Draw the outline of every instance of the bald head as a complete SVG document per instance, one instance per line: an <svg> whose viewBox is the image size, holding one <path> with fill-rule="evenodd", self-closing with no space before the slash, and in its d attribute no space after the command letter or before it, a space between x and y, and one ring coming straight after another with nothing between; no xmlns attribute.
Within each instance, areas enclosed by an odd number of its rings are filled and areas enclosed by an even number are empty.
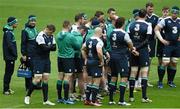
<svg viewBox="0 0 180 109"><path fill-rule="evenodd" d="M95 35L97 37L101 37L102 35L102 29L99 27L95 28L94 36Z"/></svg>

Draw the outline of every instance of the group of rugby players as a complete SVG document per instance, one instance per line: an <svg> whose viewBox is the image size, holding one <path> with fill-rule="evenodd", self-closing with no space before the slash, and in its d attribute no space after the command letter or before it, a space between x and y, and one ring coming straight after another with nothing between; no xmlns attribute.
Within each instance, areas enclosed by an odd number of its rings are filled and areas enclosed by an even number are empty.
<svg viewBox="0 0 180 109"><path fill-rule="evenodd" d="M57 28L52 24L48 24L43 31L38 33L36 26L36 21L37 19L35 15L30 15L24 29L22 30L21 45L21 52L22 56L21 60L26 63L26 65L33 73L33 78L25 78L25 85L27 93L24 100L24 104L30 104L30 98L33 91L38 87L43 91L43 104L48 105L56 105L48 100L48 81L51 70L50 51L56 51L56 45L58 49L57 64L58 62L58 76L56 85L58 98L57 103L73 104L78 100L83 100L85 105L100 106L102 105L101 101L102 97L100 92L104 91L108 93L109 97L109 105L113 105L117 103L112 99L118 90L120 94L118 104L124 106L132 105L124 101L126 88L129 89L129 102L135 102L134 94L135 88L141 88L142 92L142 96L141 103L151 103L152 101L147 95L147 87L152 85L148 83L151 60L157 53L158 61L158 75L159 79L157 85L161 90L163 87L163 78L167 69L168 78L166 83L171 87L176 87L173 81L176 73L176 69L178 58L180 55L180 28L179 9L176 5L171 8L167 7L162 7L162 17L159 17L153 13L154 4L149 1L146 5L146 9L134 9L132 18L125 21L125 18L117 16L115 8L109 8L107 12L108 17L105 20L103 11L97 11L89 21L85 13L77 13L74 18L75 22L71 25L70 21L65 20L62 25L62 31L58 32L56 39L53 34ZM9 17L6 25L3 29L4 33L3 40L3 49L4 59L6 63L3 94L8 95L15 93L10 88L9 84L14 70L15 61L17 58L17 49L13 31L17 26L17 19L14 17ZM62 97L62 90L64 90L64 97ZM75 90L79 90L79 94L78 96ZM169 11L172 14L169 16ZM78 84L78 89L76 87Z"/></svg>

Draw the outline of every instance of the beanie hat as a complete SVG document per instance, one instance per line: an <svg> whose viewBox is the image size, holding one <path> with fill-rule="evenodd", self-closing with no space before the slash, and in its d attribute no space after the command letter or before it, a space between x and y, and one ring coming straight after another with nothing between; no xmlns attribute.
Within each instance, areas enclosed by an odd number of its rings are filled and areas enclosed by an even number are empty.
<svg viewBox="0 0 180 109"><path fill-rule="evenodd" d="M14 17L9 17L7 21L7 23L9 26L13 26L12 25L17 23L17 19Z"/></svg>
<svg viewBox="0 0 180 109"><path fill-rule="evenodd" d="M36 21L36 16L34 15L29 15L28 20L29 21Z"/></svg>
<svg viewBox="0 0 180 109"><path fill-rule="evenodd" d="M171 10L171 13L179 14L179 8L177 6L173 6Z"/></svg>

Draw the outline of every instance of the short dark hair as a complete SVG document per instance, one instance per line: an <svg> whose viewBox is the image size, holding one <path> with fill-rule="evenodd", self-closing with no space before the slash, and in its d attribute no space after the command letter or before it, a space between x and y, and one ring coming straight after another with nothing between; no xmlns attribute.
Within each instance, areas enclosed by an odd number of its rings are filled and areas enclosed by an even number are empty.
<svg viewBox="0 0 180 109"><path fill-rule="evenodd" d="M54 25L53 24L49 24L45 27L48 28L50 31L55 32L56 29Z"/></svg>
<svg viewBox="0 0 180 109"><path fill-rule="evenodd" d="M96 12L94 16L98 18L99 17L102 15L103 15L105 14L101 11L96 11Z"/></svg>
<svg viewBox="0 0 180 109"><path fill-rule="evenodd" d="M76 23L80 18L81 20L83 18L83 14L81 13L77 13L79 14L76 14L74 19Z"/></svg>
<svg viewBox="0 0 180 109"><path fill-rule="evenodd" d="M109 8L107 11L108 14L112 13L111 12L111 11L115 11L115 9L113 8Z"/></svg>
<svg viewBox="0 0 180 109"><path fill-rule="evenodd" d="M146 8L150 6L150 7L154 7L154 4L152 2L148 2L147 4L146 2Z"/></svg>
<svg viewBox="0 0 180 109"><path fill-rule="evenodd" d="M116 28L120 28L124 25L125 21L125 18L123 17L118 18L115 22L115 26Z"/></svg>
<svg viewBox="0 0 180 109"><path fill-rule="evenodd" d="M70 24L70 21L66 20L63 22L63 28L67 28Z"/></svg>
<svg viewBox="0 0 180 109"><path fill-rule="evenodd" d="M164 6L162 9L162 11L165 10L169 10L170 8L168 6Z"/></svg>
<svg viewBox="0 0 180 109"><path fill-rule="evenodd" d="M144 9L140 9L139 12L139 17L141 18L145 18L147 13L148 12Z"/></svg>

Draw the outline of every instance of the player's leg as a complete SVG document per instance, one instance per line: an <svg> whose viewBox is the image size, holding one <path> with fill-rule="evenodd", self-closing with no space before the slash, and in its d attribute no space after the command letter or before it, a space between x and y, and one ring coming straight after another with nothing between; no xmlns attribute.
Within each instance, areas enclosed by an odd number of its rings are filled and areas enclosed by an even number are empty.
<svg viewBox="0 0 180 109"><path fill-rule="evenodd" d="M150 74L150 70L152 61L155 56L156 43L156 39L155 39L151 41L150 40L149 46L150 44L149 48L150 46L149 59L149 67L148 76ZM152 83L151 85L150 82L148 82L148 86L151 87L153 87ZM148 49L148 51L149 51L149 50Z"/></svg>
<svg viewBox="0 0 180 109"><path fill-rule="evenodd" d="M49 102L48 93L48 85L49 77L51 70L51 64L50 59L45 59L43 62L45 65L43 69L45 70L43 70L44 72L42 78L42 85L43 99L43 104L48 105L52 105L52 106L56 104L54 102L53 104L50 100Z"/></svg>
<svg viewBox="0 0 180 109"><path fill-rule="evenodd" d="M126 102L125 103L124 97L125 99L124 95L125 97L125 92L127 85L128 78L129 74L128 62L128 58L127 60L126 56L122 56L122 60L121 58L119 62L120 73L121 77L119 87L120 95L118 104L124 106L128 106L132 104L130 104Z"/></svg>
<svg viewBox="0 0 180 109"><path fill-rule="evenodd" d="M44 62L43 64L42 60L38 59L36 59L33 61L33 65L34 69L33 68L34 77L32 81L32 83L27 91L26 98L25 96L24 103L26 104L30 104L30 98L32 93L36 86L42 79L42 75L44 70L43 71L44 66Z"/></svg>
<svg viewBox="0 0 180 109"><path fill-rule="evenodd" d="M170 66L171 62L170 64L171 58L170 59L171 55L171 54L173 50L174 49L170 46L164 46L163 51L163 55L162 60L161 69L159 69L160 74L161 73L165 73L165 69L167 68L167 74L168 78L170 77L169 74L171 71L171 66L170 68L171 64ZM170 79L168 79L168 80L169 80Z"/></svg>
<svg viewBox="0 0 180 109"><path fill-rule="evenodd" d="M142 102L145 103L152 102L152 100L151 100L147 97L147 93L148 79L149 65L150 65L149 62L149 56L148 49L144 48L145 49L141 49L139 57L140 62L139 66L140 64L140 70L142 77L141 85L142 89Z"/></svg>
<svg viewBox="0 0 180 109"><path fill-rule="evenodd" d="M129 80L129 100L130 102L134 102L134 94L135 82L135 78L137 74L138 70L138 66L131 66L131 70Z"/></svg>
<svg viewBox="0 0 180 109"><path fill-rule="evenodd" d="M91 105L91 101L90 97L92 93L92 83L93 83L92 79L92 75L93 69L87 65L87 66L84 67L84 69L86 69L87 75L88 76L84 78L88 78L86 80L86 86L85 90L86 98L84 102L85 105ZM85 67L86 67L87 68L85 68Z"/></svg>
<svg viewBox="0 0 180 109"><path fill-rule="evenodd" d="M58 57L57 61L58 65L58 73L59 71L58 75L58 79L56 85L57 92L58 98L57 102L59 103L63 103L64 98L63 100L62 95L62 88L64 76L64 66L62 65L64 65L62 60L63 59Z"/></svg>
<svg viewBox="0 0 180 109"><path fill-rule="evenodd" d="M139 66L139 55L138 57L133 55L132 53L131 55L131 60L130 58L131 62L130 61L131 65L131 70L129 78L129 100L130 102L134 102L134 92L135 82L135 78L136 78Z"/></svg>
<svg viewBox="0 0 180 109"><path fill-rule="evenodd" d="M101 68L97 66L98 67L94 67L93 70L93 83L91 87L92 93L92 105L96 106L100 106L102 105L98 102L97 101L97 95L99 92L99 88L100 82L102 75L102 68Z"/></svg>
<svg viewBox="0 0 180 109"><path fill-rule="evenodd" d="M65 59L63 60L64 66L64 73L65 71L64 78L63 88L64 90L64 103L67 104L74 104L74 102L69 99L69 91L70 85L73 85L69 82L73 80L71 80L72 78L72 76L75 70L74 61L74 59L72 58L69 59Z"/></svg>
<svg viewBox="0 0 180 109"><path fill-rule="evenodd" d="M4 77L3 80L3 94L8 95L9 95L14 93L15 92L11 90L10 87L11 78L13 74L15 65L15 61L7 60L6 59L5 64L6 64Z"/></svg>
<svg viewBox="0 0 180 109"><path fill-rule="evenodd" d="M109 93L109 104L111 105L116 104L116 103L113 98L113 96L116 91L116 83L118 76L118 69L119 65L118 64L120 63L117 63L116 59L111 58L110 61L110 67L112 72L111 75L111 80L110 80L108 85Z"/></svg>

